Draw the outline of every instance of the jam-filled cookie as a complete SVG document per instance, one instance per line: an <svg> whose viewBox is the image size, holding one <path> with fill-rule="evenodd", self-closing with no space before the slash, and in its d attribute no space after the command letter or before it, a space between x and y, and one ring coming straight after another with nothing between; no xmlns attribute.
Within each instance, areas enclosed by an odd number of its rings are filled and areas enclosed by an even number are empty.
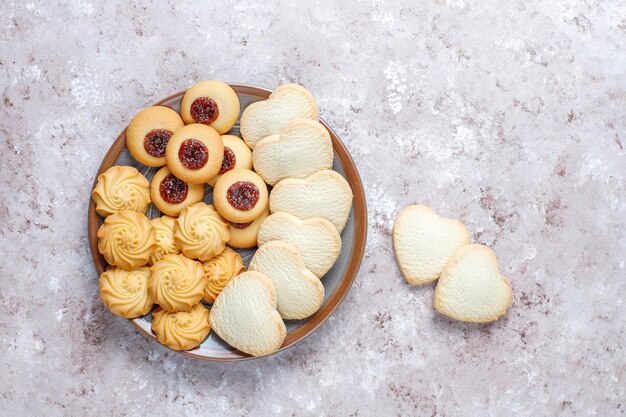
<svg viewBox="0 0 626 417"><path fill-rule="evenodd" d="M150 220L155 230L155 234L157 246L154 252L148 261L152 265L161 260L165 255L176 254L182 253L175 244L173 236L173 231L175 222L175 218L167 216L162 216Z"/></svg>
<svg viewBox="0 0 626 417"><path fill-rule="evenodd" d="M214 187L213 196L215 207L222 216L231 222L244 223L252 221L261 215L266 208L268 201L268 192L266 184L260 176L251 170L243 169L235 169L223 174Z"/></svg>
<svg viewBox="0 0 626 417"><path fill-rule="evenodd" d="M202 261L206 261L217 255L223 251L230 236L228 224L215 209L213 205L207 205L201 201L182 210L178 219L176 220L174 230L174 239L177 246L185 256Z"/></svg>
<svg viewBox="0 0 626 417"><path fill-rule="evenodd" d="M214 186L221 175L233 169L252 169L252 152L242 139L233 135L222 135L222 139L224 144L224 154L222 164L217 176L208 181L209 185Z"/></svg>
<svg viewBox="0 0 626 417"><path fill-rule="evenodd" d="M156 263L150 268L151 274L148 284L148 290L154 301L167 311L182 311L190 309L193 305L197 304L202 298L206 284L206 279L201 263L190 259L180 254L176 255L168 255Z"/></svg>
<svg viewBox="0 0 626 417"><path fill-rule="evenodd" d="M257 238L259 230L263 222L270 214L269 208L267 207L261 215L251 222L243 223L237 223L229 222L230 238L227 243L231 246L237 248L251 248L257 246Z"/></svg>
<svg viewBox="0 0 626 417"><path fill-rule="evenodd" d="M158 307L153 314L152 329L158 341L162 344L174 350L189 350L199 346L208 335L210 331L209 316L209 312L202 304L196 304L189 311L169 312Z"/></svg>
<svg viewBox="0 0 626 417"><path fill-rule="evenodd" d="M193 184L205 183L218 174L222 165L224 150L223 142L220 136L213 128L200 124L192 124L179 129L169 140L166 149L167 166L176 177Z"/></svg>
<svg viewBox="0 0 626 417"><path fill-rule="evenodd" d="M156 246L155 230L147 217L143 214L132 211L124 210L109 216L105 219L104 223L99 229L97 234L98 240L98 250L104 257L108 264L117 266L121 268L130 270L137 267L146 265Z"/></svg>
<svg viewBox="0 0 626 417"><path fill-rule="evenodd" d="M127 318L134 318L142 316L148 313L152 309L154 302L147 289L147 285L151 270L147 267L140 267L130 270L126 270L115 267L109 267L105 272L101 274L99 280L100 296L103 303L112 313Z"/></svg>
<svg viewBox="0 0 626 417"><path fill-rule="evenodd" d="M198 123L208 125L212 127L221 134L228 132L234 125L239 117L240 109L240 102L237 93L227 84L219 81L211 80L199 82L187 90L181 101L181 112L182 118L186 124Z"/></svg>
<svg viewBox="0 0 626 417"><path fill-rule="evenodd" d="M140 111L131 121L126 131L126 144L130 153L136 160L145 165L156 167L162 166L166 164L165 152L167 144L173 133L184 126L183 121L177 112L165 106L152 106Z"/></svg>
<svg viewBox="0 0 626 417"><path fill-rule="evenodd" d="M190 184L178 178L171 173L167 166L163 167L153 176L151 184L151 193L152 201L157 208L163 213L170 216L178 216L181 210L202 200L204 195L204 186L201 184Z"/></svg>
<svg viewBox="0 0 626 417"><path fill-rule="evenodd" d="M97 213L102 217L106 217L122 210L129 210L144 213L151 202L148 181L136 168L128 166L114 166L98 176L98 181L92 193L92 198L95 203Z"/></svg>
<svg viewBox="0 0 626 417"><path fill-rule="evenodd" d="M236 276L245 270L242 257L227 246L222 253L212 258L203 264L204 271L207 281L204 293L203 300L212 303L228 283Z"/></svg>

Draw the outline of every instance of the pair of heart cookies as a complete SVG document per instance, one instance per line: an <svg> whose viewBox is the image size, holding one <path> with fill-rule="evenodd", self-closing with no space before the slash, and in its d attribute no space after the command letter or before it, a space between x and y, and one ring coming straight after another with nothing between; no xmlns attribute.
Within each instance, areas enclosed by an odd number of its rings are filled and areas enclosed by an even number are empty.
<svg viewBox="0 0 626 417"><path fill-rule="evenodd" d="M393 236L394 249L401 272L408 283L412 285L421 285L438 279L434 297L434 309L440 313L457 320L471 322L493 322L506 313L512 302L512 289L507 279L500 273L496 255L490 248L477 244L470 244L471 238L467 228L460 221L440 217L429 207L414 205L402 210L397 217L394 225Z"/></svg>

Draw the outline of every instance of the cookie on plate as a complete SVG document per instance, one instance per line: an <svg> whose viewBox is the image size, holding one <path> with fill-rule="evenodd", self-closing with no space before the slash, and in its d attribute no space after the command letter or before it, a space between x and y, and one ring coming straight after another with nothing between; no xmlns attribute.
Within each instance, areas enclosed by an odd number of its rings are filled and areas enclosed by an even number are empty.
<svg viewBox="0 0 626 417"><path fill-rule="evenodd" d="M186 207L201 201L204 196L204 185L200 184L190 184L178 178L172 174L167 166L165 166L155 173L152 179L150 187L150 192L154 205L164 214L175 217L179 215L180 211Z"/></svg>
<svg viewBox="0 0 626 417"><path fill-rule="evenodd" d="M174 241L174 233L173 233L175 222L175 218L167 216L161 216L150 220L155 230L155 234L157 246L149 260L149 264L153 265L167 255L181 253Z"/></svg>
<svg viewBox="0 0 626 417"><path fill-rule="evenodd" d="M98 176L98 181L92 193L92 198L95 204L96 211L100 216L105 217L123 210L129 210L144 213L151 201L148 180L136 168L129 166L114 166Z"/></svg>
<svg viewBox="0 0 626 417"><path fill-rule="evenodd" d="M263 273L247 271L237 276L228 284L217 298L211 310L209 321L216 334L230 345L243 352L255 356L261 356L270 354L278 350L284 341L286 334L286 327L277 310L277 296L272 280Z"/></svg>
<svg viewBox="0 0 626 417"><path fill-rule="evenodd" d="M222 175L215 185L213 192L213 201L217 210L223 217L229 221L237 223L244 223L252 221L260 216L267 207L268 199L268 192L266 184L260 176L251 170L243 169L234 169Z"/></svg>
<svg viewBox="0 0 626 417"><path fill-rule="evenodd" d="M192 184L198 184L205 183L217 175L222 165L224 150L223 142L219 134L211 127L201 124L190 124L180 129L173 134L166 147L166 154L167 166L176 177Z"/></svg>
<svg viewBox="0 0 626 417"><path fill-rule="evenodd" d="M213 187L221 175L233 169L252 169L252 153L250 149L241 138L233 135L221 135L224 145L224 155L221 167L217 175L207 182Z"/></svg>
<svg viewBox="0 0 626 417"><path fill-rule="evenodd" d="M512 289L507 279L500 272L496 255L492 250L482 245L475 244L462 247L454 254L445 266L438 281L434 297L434 309L440 313L457 320L480 323L494 321L506 313L512 302Z"/></svg>
<svg viewBox="0 0 626 417"><path fill-rule="evenodd" d="M279 182L272 190L269 201L270 212L285 212L296 216L301 219L320 217L329 220L337 229L341 233L345 226L352 206L353 194L349 184L339 173L331 170L325 170L317 172L305 179L288 178Z"/></svg>
<svg viewBox="0 0 626 417"><path fill-rule="evenodd" d="M162 106L153 106L142 110L134 116L127 128L126 133L126 145L131 155L139 162L145 165L153 167L165 166L166 162L165 153L166 146L173 133L184 126L183 120L177 112L168 107Z"/></svg>
<svg viewBox="0 0 626 417"><path fill-rule="evenodd" d="M339 256L342 243L340 236L335 226L327 220L322 218L314 218L303 220L287 213L278 212L270 215L262 224L257 237L259 247L270 241L281 240L294 245L300 252L304 260L306 268L321 278L329 271Z"/></svg>
<svg viewBox="0 0 626 417"><path fill-rule="evenodd" d="M323 285L317 276L307 269L304 260L297 247L282 241L270 241L259 248L254 255L249 266L249 270L262 272L272 279L277 293L277 309L283 319L304 319L317 312L323 303L325 290Z"/></svg>
<svg viewBox="0 0 626 417"><path fill-rule="evenodd" d="M271 135L278 134L291 119L302 118L313 120L318 120L318 112L316 103L310 92L300 85L294 84L285 84L280 86L270 95L268 99L250 104L242 113L240 124L240 130L243 138L250 148L254 149L255 145L262 139Z"/></svg>
<svg viewBox="0 0 626 417"><path fill-rule="evenodd" d="M269 215L269 208L266 208L261 214L261 215L251 222L239 223L229 222L230 237L227 243L231 246L237 248L251 248L257 246L257 240L258 232L263 222Z"/></svg>
<svg viewBox="0 0 626 417"><path fill-rule="evenodd" d="M97 233L98 241L98 250L102 254L109 265L114 265L127 270L146 265L149 259L156 247L156 240L154 228L147 217L143 214L132 211L124 210L107 217Z"/></svg>
<svg viewBox="0 0 626 417"><path fill-rule="evenodd" d="M151 274L148 284L148 290L153 300L163 308L168 311L181 311L188 310L198 303L202 298L206 283L206 279L201 263L190 259L180 254L176 255L168 255L156 263L150 268Z"/></svg>
<svg viewBox="0 0 626 417"><path fill-rule="evenodd" d="M187 90L182 99L180 107L182 118L186 124L198 123L210 126L222 135L227 132L235 125L240 113L240 102L237 93L227 84L220 81L212 80L202 81L197 83Z"/></svg>
<svg viewBox="0 0 626 417"><path fill-rule="evenodd" d="M215 209L213 205L207 205L201 201L182 210L178 219L176 220L174 230L174 239L177 246L187 258L197 259L204 262L219 254L224 250L226 243L230 237L228 224Z"/></svg>
<svg viewBox="0 0 626 417"><path fill-rule="evenodd" d="M446 264L457 250L470 243L471 237L466 227L460 221L441 217L429 207L418 205L411 205L402 210L396 218L393 230L393 245L399 267L406 281L411 285L419 285L436 280Z"/></svg>
<svg viewBox="0 0 626 417"><path fill-rule="evenodd" d="M159 342L171 349L176 350L190 350L199 346L206 338L210 332L209 315L209 311L201 304L196 304L189 310L177 312L169 312L161 308L155 309L152 322L152 330Z"/></svg>
<svg viewBox="0 0 626 417"><path fill-rule="evenodd" d="M134 318L142 316L148 313L152 309L154 302L147 289L147 285L151 270L147 267L140 267L130 270L126 270L115 267L108 267L107 270L100 275L99 280L100 296L103 303L112 313L127 318Z"/></svg>
<svg viewBox="0 0 626 417"><path fill-rule="evenodd" d="M204 292L203 300L210 303L214 302L216 298L230 281L236 276L245 271L245 269L241 255L237 253L227 246L223 252L204 263L203 268L207 281Z"/></svg>
<svg viewBox="0 0 626 417"><path fill-rule="evenodd" d="M318 171L332 168L333 158L333 148L329 133L323 125L314 120L298 118L292 120L281 130L280 134L268 136L257 143L252 156L254 169L270 186L286 178L305 178Z"/></svg>

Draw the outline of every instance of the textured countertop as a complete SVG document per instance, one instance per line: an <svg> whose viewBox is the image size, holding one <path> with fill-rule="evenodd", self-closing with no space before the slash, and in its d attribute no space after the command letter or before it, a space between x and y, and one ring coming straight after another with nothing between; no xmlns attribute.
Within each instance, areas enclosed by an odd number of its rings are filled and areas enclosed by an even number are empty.
<svg viewBox="0 0 626 417"><path fill-rule="evenodd" d="M428 416L617 416L626 415L626 191L626 3L617 1L431 0L420 2L363 1L359 2L216 2L164 1L148 7L120 0L101 2L2 1L0 11L0 137L0 416L60 415L353 416L423 415ZM368 195L369 225L366 255L352 290L330 319L303 343L272 357L245 363L207 363L182 356L146 339L126 321L107 312L98 299L97 278L87 244L86 213L90 188L99 163L115 137L138 110L199 80L212 78L274 87L285 82L300 82L315 94L323 117L343 139L357 163ZM514 303L506 317L491 325L462 324L437 315L430 306L434 285L410 289L401 278L391 249L390 230L400 208L415 202L429 205L442 214L464 220L476 241L493 247L514 289Z"/></svg>

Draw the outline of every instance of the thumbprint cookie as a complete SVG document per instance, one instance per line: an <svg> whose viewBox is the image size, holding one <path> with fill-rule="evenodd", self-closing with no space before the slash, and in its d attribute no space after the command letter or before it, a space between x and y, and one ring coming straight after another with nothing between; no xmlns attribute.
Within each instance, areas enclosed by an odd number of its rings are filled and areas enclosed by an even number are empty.
<svg viewBox="0 0 626 417"><path fill-rule="evenodd" d="M217 176L208 181L209 185L214 186L218 179L225 173L233 169L252 169L252 152L242 139L233 135L222 135L222 139L224 144L224 154L222 164Z"/></svg>
<svg viewBox="0 0 626 417"><path fill-rule="evenodd" d="M228 132L235 124L239 116L240 110L240 103L237 93L227 84L220 81L212 80L198 82L190 88L189 88L183 97L180 104L182 118L186 124L198 123L210 126L221 134Z"/></svg>
<svg viewBox="0 0 626 417"><path fill-rule="evenodd" d="M243 169L234 169L221 176L214 187L213 194L213 198L215 206L219 213L226 219L232 222L243 223L252 221L261 215L266 208L268 203L268 192L266 184L260 176L251 170Z"/></svg>
<svg viewBox="0 0 626 417"><path fill-rule="evenodd" d="M152 106L140 111L131 121L126 131L126 144L130 153L137 161L148 166L157 167L162 166L166 164L165 152L167 144L174 132L183 127L184 123L177 112L168 107L162 106Z"/></svg>
<svg viewBox="0 0 626 417"><path fill-rule="evenodd" d="M200 124L191 124L180 129L169 139L166 149L167 166L175 176L189 183L196 184L206 183L218 174L222 165L224 150L223 142L220 136L213 128Z"/></svg>

